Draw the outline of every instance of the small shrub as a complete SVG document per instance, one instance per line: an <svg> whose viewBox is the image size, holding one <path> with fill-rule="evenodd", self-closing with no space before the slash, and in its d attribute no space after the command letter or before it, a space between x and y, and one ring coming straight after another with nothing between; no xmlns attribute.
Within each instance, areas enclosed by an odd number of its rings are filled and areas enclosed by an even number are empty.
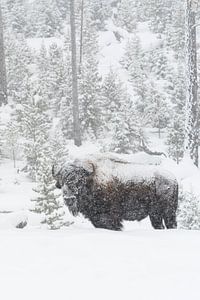
<svg viewBox="0 0 200 300"><path fill-rule="evenodd" d="M182 229L195 230L200 230L200 196L195 195L193 192L185 192L184 194L183 190L180 194L179 199L179 205L177 213L178 228Z"/></svg>

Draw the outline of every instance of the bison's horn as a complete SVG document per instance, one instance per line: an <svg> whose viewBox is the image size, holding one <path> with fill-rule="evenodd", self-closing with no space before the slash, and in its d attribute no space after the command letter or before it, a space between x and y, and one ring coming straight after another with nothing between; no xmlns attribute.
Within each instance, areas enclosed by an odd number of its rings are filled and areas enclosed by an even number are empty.
<svg viewBox="0 0 200 300"><path fill-rule="evenodd" d="M92 176L96 175L95 174L95 167L93 163L90 163L90 164L92 167L92 172L89 174Z"/></svg>
<svg viewBox="0 0 200 300"><path fill-rule="evenodd" d="M94 176L95 174L95 166L92 162L88 161L86 161L82 163L82 167L87 171L90 176Z"/></svg>

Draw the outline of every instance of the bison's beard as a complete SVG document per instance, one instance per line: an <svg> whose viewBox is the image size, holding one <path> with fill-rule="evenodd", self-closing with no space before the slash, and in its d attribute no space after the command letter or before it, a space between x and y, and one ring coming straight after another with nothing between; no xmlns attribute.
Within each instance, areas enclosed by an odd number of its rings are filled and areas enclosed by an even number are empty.
<svg viewBox="0 0 200 300"><path fill-rule="evenodd" d="M75 196L70 196L72 197L66 197L65 196L64 201L70 212L73 216L77 216L79 211L78 210L77 200Z"/></svg>

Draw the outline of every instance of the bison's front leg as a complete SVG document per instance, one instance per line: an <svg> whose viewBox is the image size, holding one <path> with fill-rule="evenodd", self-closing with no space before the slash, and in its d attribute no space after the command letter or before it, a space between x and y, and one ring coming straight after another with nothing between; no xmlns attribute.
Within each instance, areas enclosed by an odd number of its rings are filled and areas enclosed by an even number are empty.
<svg viewBox="0 0 200 300"><path fill-rule="evenodd" d="M157 213L155 212L153 213L151 213L149 217L150 217L150 220L152 225L154 229L164 229L163 221L162 217L159 213L158 211Z"/></svg>
<svg viewBox="0 0 200 300"><path fill-rule="evenodd" d="M110 230L120 231L121 230L123 226L122 227L121 219L117 218L113 218L108 214L101 214L99 215L91 218L91 220L92 224L97 228L102 228Z"/></svg>

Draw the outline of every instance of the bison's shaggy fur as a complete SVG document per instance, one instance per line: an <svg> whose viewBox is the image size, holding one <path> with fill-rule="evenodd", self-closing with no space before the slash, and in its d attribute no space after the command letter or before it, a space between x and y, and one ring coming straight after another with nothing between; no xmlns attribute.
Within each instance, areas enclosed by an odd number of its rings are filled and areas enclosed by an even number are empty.
<svg viewBox="0 0 200 300"><path fill-rule="evenodd" d="M72 214L76 215L80 212L91 221L94 226L98 228L104 228L114 230L121 230L123 220L135 221L139 221L149 216L151 221L152 226L156 229L163 229L164 225L168 228L176 228L176 213L178 198L178 185L176 179L166 173L163 175L157 171L153 172L150 179L132 179L123 181L119 177L113 176L107 180L103 181L99 181L96 175L96 167L93 165L93 170L89 171L84 167L77 163L67 165L59 170L59 172L52 172L57 181L56 186L62 188L64 200Z"/></svg>

